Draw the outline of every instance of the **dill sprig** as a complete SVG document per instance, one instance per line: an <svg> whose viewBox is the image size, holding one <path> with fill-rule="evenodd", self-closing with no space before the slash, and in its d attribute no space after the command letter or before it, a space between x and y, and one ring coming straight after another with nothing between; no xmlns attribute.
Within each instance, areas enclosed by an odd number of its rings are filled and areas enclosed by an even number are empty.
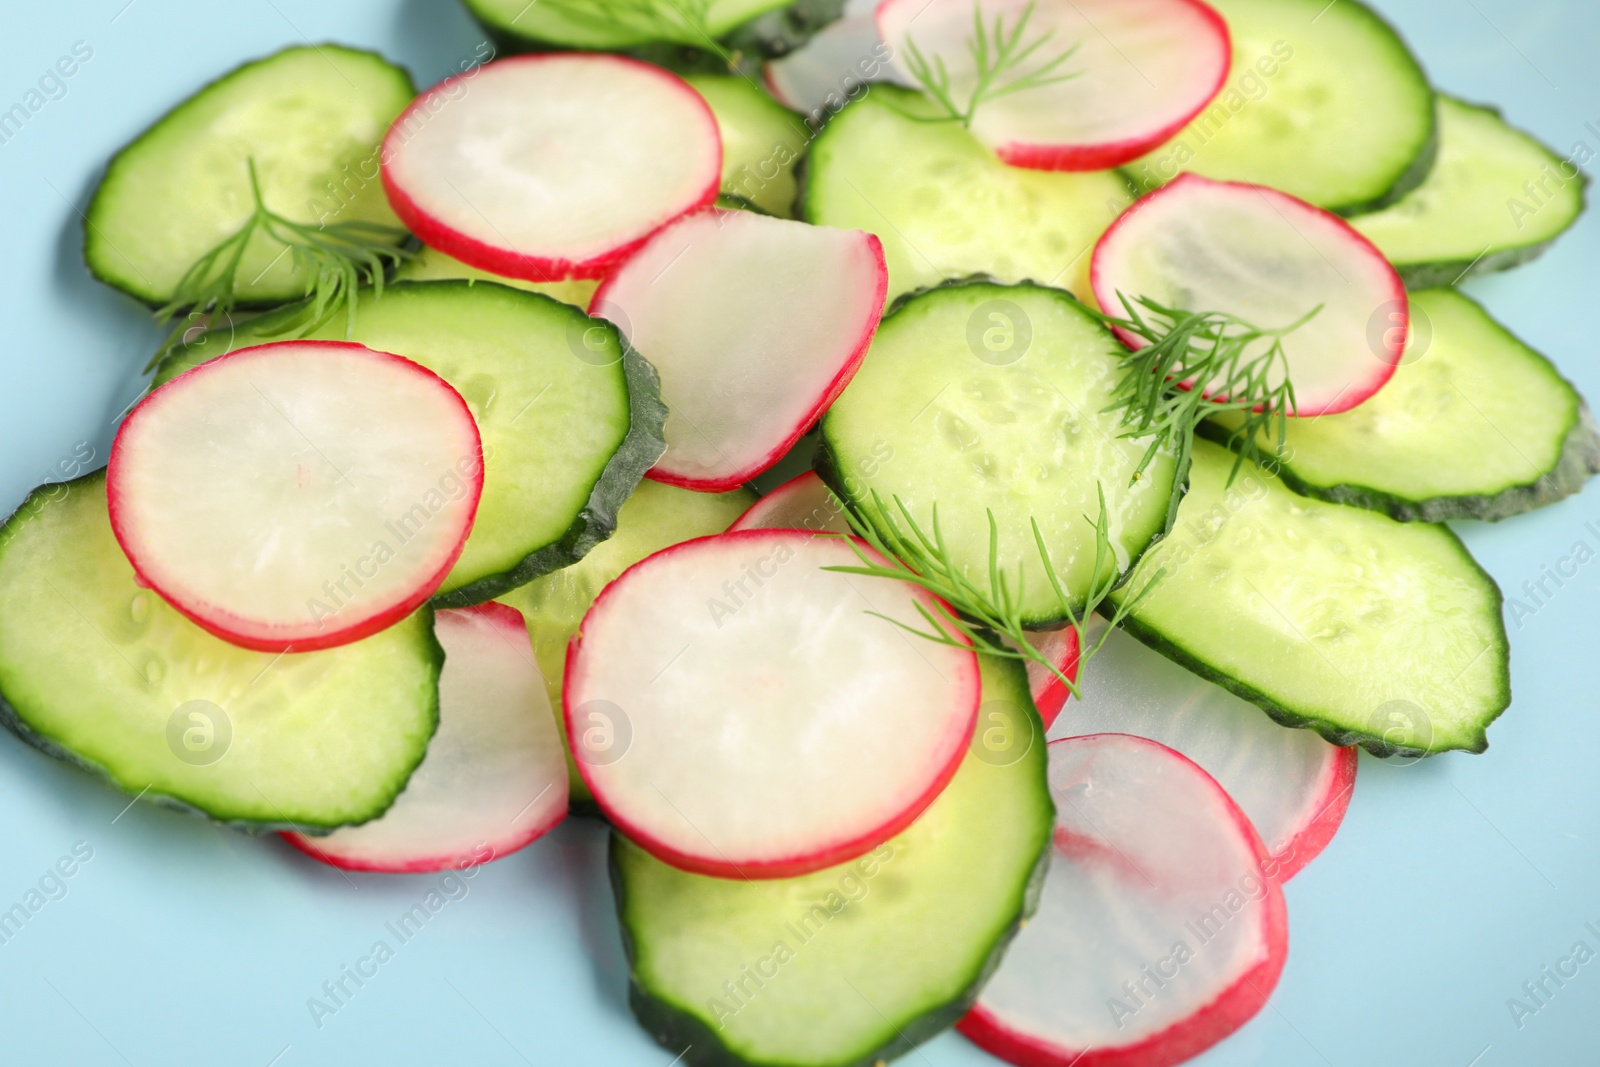
<svg viewBox="0 0 1600 1067"><path fill-rule="evenodd" d="M1023 38L1036 4L1030 0L1012 27L1008 28L1004 14L996 14L991 28L984 19L980 0L974 0L973 14L974 32L967 42L974 78L970 95L963 103L955 99L951 76L944 57L936 54L930 60L909 36L905 42L903 67L946 113L940 120L952 119L969 129L979 107L988 101L1076 78L1081 72L1062 72L1060 68L1075 54L1081 44L1074 44L1045 60L1033 69L1022 73L1019 69L1036 57L1055 34L1051 29L1024 45Z"/></svg>
<svg viewBox="0 0 1600 1067"><path fill-rule="evenodd" d="M710 52L729 65L730 69L736 65L737 57L726 50L711 32L709 17L710 0L541 0L544 7L555 10L564 18L603 30L629 29L656 39L696 47Z"/></svg>
<svg viewBox="0 0 1600 1067"><path fill-rule="evenodd" d="M829 571L911 582L941 599L936 612L919 603L916 608L930 629L925 631L875 612L868 612L920 638L958 647L970 645L985 654L1042 664L1077 697L1077 684L1034 647L1022 620L1023 572L1019 562L1014 584L1000 560L999 531L993 511L988 509L989 551L986 587L970 579L955 561L939 524L937 505L932 509L931 532L925 532L899 497L893 497L894 513L887 509L881 496L874 489L871 504L882 521L883 533L847 506L843 512L856 534L887 562L887 566L868 555L857 541L849 541L861 565L827 567ZM1038 522L1030 519L1036 548L1046 577L1061 610L1079 639L1079 670L1097 652L1109 634L1154 588L1166 572L1159 569L1136 594L1117 606L1109 626L1091 646L1087 640L1086 621L1117 584L1117 575L1107 565L1112 558L1109 510L1100 487L1098 520L1083 519L1095 530L1096 548L1090 591L1078 608L1052 561Z"/></svg>
<svg viewBox="0 0 1600 1067"><path fill-rule="evenodd" d="M386 269L414 255L395 244L407 235L401 228L371 222L350 221L319 225L301 224L269 210L264 203L254 160L246 160L254 211L242 227L203 255L183 274L169 302L154 313L158 324L165 325L182 316L150 362L147 371L185 342L190 334L230 317L238 301L240 267L253 238L259 233L280 244L291 257L294 268L306 276L305 296L313 298L303 314L292 319L281 330L286 334L307 323L307 333L343 308L347 314L349 331L355 327L359 287L369 283L381 299Z"/></svg>
<svg viewBox="0 0 1600 1067"><path fill-rule="evenodd" d="M1228 485L1246 462L1261 462L1263 440L1275 442L1275 455L1281 458L1286 441L1286 421L1297 409L1283 339L1323 310L1321 304L1288 326L1264 329L1229 313L1173 309L1143 295L1132 299L1118 292L1126 317L1099 314L1104 323L1149 342L1124 356L1125 371L1105 412L1121 412L1122 437L1151 439L1132 478L1137 481L1162 449L1172 449L1178 464L1168 511L1168 527L1176 512L1191 459L1194 430L1208 417L1228 411L1243 412L1243 420L1228 442L1237 452Z"/></svg>

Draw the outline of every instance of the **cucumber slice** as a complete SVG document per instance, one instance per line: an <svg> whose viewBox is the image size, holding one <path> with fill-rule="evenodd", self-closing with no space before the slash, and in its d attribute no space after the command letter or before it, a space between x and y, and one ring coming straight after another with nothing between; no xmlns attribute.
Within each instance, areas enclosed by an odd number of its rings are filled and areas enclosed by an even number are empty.
<svg viewBox="0 0 1600 1067"><path fill-rule="evenodd" d="M707 102L716 118L723 145L721 189L724 196L737 197L763 213L792 219L799 186L793 171L809 140L809 132L800 116L780 105L749 79L740 75L688 74L683 77Z"/></svg>
<svg viewBox="0 0 1600 1067"><path fill-rule="evenodd" d="M1426 181L1400 201L1383 210L1353 219L1352 224L1385 252L1412 288L1455 285L1468 276L1507 269L1536 258L1584 211L1588 178L1572 160L1563 159L1530 135L1508 124L1495 108L1475 105L1440 94L1438 98L1439 157Z"/></svg>
<svg viewBox="0 0 1600 1067"><path fill-rule="evenodd" d="M1267 185L1343 215L1371 210L1396 201L1424 181L1437 149L1433 95L1425 74L1398 34L1375 11L1355 0L1211 0L1227 21L1233 45L1233 63L1220 95L1178 136L1127 168L1142 191L1149 191L1186 170L1213 178Z"/></svg>
<svg viewBox="0 0 1600 1067"><path fill-rule="evenodd" d="M1022 668L1013 662L980 657L985 706L1011 715L1020 728L1005 752L971 749L948 787L912 826L860 860L791 879L755 882L717 879L675 870L616 834L611 841L612 880L631 966L630 1004L645 1030L689 1064L803 1067L867 1067L908 1051L951 1025L968 1009L1037 899L1054 814L1045 779L1045 750Z"/></svg>
<svg viewBox="0 0 1600 1067"><path fill-rule="evenodd" d="M1141 574L1165 567L1167 574L1125 622L1128 631L1193 671L1261 707L1282 725L1310 727L1336 745L1360 744L1376 754L1427 755L1453 749L1480 752L1487 748L1486 728L1510 703L1508 650L1498 588L1447 526L1401 524L1375 512L1316 501L1295 494L1264 470L1248 467L1227 487L1235 456L1222 446L1200 439L1194 445L1191 483L1171 534L1139 564ZM1145 585L1137 576L1112 602Z"/></svg>
<svg viewBox="0 0 1600 1067"><path fill-rule="evenodd" d="M1147 444L1122 436L1118 416L1105 413L1126 354L1114 336L1066 292L1032 285L1004 286L982 283L942 287L913 298L884 320L859 372L823 420L818 470L831 489L869 521L889 532L871 497L875 491L890 508L897 496L931 535L934 507L953 562L986 589L990 563L990 510L997 524L1000 568L1010 577L1022 572L1019 600L1024 625L1044 629L1065 621L1038 554L1030 523L1036 521L1068 594L1081 599L1094 576L1098 490L1106 495L1113 556L1106 569L1123 572L1163 533L1176 470L1171 453L1159 454L1137 482L1129 483Z"/></svg>
<svg viewBox="0 0 1600 1067"><path fill-rule="evenodd" d="M480 602L579 559L613 530L617 510L665 448L661 433L665 415L654 370L633 350L624 348L613 327L551 299L486 282L442 281L387 285L382 299L363 298L351 340L408 358L435 372L462 393L479 425L486 465L483 493L474 525L461 555L434 601L438 607L457 607ZM224 330L216 330L170 356L156 372L157 386L187 369L236 348L278 339L285 323L295 323L304 305L294 305ZM346 322L340 314L313 333L312 338L344 339Z"/></svg>
<svg viewBox="0 0 1600 1067"><path fill-rule="evenodd" d="M666 42L704 50L709 44L702 32L717 39L764 13L784 7L788 0L711 0L692 6L669 0L643 0L624 6L600 0L548 0L534 5L525 0L464 0L466 7L497 43L512 51L547 51L553 49L621 50ZM689 19L685 10L703 11L703 21Z"/></svg>
<svg viewBox="0 0 1600 1067"><path fill-rule="evenodd" d="M664 548L695 538L722 532L756 500L746 488L719 494L697 492L646 480L640 483L618 512L615 532L576 562L501 595L499 600L521 611L563 738L566 726L561 712L567 648L592 602L602 588L635 563ZM575 809L590 811L594 804L567 746L571 803ZM609 724L597 720L586 725L603 728Z"/></svg>
<svg viewBox="0 0 1600 1067"><path fill-rule="evenodd" d="M378 147L386 129L416 93L408 73L376 54L332 45L294 47L246 64L201 89L167 114L114 157L85 215L85 261L96 278L153 305L166 304L186 271L205 253L243 227L252 210L247 161L254 159L267 208L299 222L360 221L399 226L378 181ZM237 291L242 306L270 306L303 296L309 278L275 240L257 233L245 250L238 277L250 280Z"/></svg>
<svg viewBox="0 0 1600 1067"><path fill-rule="evenodd" d="M809 156L802 217L813 223L878 234L889 266L889 298L979 272L1004 282L1030 281L1063 287L1087 299L1090 254L1096 240L1133 199L1128 182L1120 172L1058 173L1032 171L1003 164L954 123L924 120L936 112L921 94L881 84L832 119L814 142Z"/></svg>
<svg viewBox="0 0 1600 1067"><path fill-rule="evenodd" d="M437 249L422 247L416 255L398 268L395 274L395 281L429 281L462 279L476 281L489 281L543 295L581 309L586 309L600 283L595 279L571 279L554 282L539 282L499 275L473 267Z"/></svg>
<svg viewBox="0 0 1600 1067"><path fill-rule="evenodd" d="M36 489L0 531L0 717L19 736L50 754L93 771L129 792L251 831L326 829L376 818L390 806L422 759L438 722L438 679L445 655L433 634L433 612L426 608L364 640L327 651L277 655L245 650L207 634L138 583L110 528L103 471Z"/></svg>
<svg viewBox="0 0 1600 1067"><path fill-rule="evenodd" d="M1522 343L1470 298L1450 288L1411 293L1412 316L1426 327L1388 384L1355 410L1320 418L1289 420L1280 477L1289 488L1310 497L1379 510L1398 520L1435 522L1463 518L1493 521L1539 507L1579 492L1589 477L1600 471L1600 435L1581 396L1547 359ZM1217 417L1207 432L1223 441L1242 420L1232 413Z"/></svg>

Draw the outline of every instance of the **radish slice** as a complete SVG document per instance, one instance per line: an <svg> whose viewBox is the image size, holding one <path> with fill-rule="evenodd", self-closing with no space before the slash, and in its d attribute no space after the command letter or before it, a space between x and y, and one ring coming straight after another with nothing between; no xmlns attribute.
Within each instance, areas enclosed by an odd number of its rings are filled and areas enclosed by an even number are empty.
<svg viewBox="0 0 1600 1067"><path fill-rule="evenodd" d="M1334 414L1356 407L1385 384L1397 368L1408 334L1408 299L1400 277L1375 246L1340 218L1279 191L1185 174L1130 206L1101 238L1092 257L1091 282L1097 302L1110 314L1125 314L1119 294L1148 297L1170 308L1231 313L1261 328L1285 328L1321 306L1313 318L1283 339L1299 416ZM1138 349L1144 340L1118 331L1125 344Z"/></svg>
<svg viewBox="0 0 1600 1067"><path fill-rule="evenodd" d="M565 818L568 784L563 745L520 613L496 602L436 613L435 633L447 656L439 684L439 726L423 760L392 807L377 820L317 838L286 832L288 843L318 860L343 869L399 873L429 872L508 855L543 835Z"/></svg>
<svg viewBox="0 0 1600 1067"><path fill-rule="evenodd" d="M863 87L879 80L907 86L915 84L890 61L891 50L878 36L872 0L846 0L840 18L828 24L791 53L767 62L763 67L763 80L772 96L787 108L812 116L837 111L864 91Z"/></svg>
<svg viewBox="0 0 1600 1067"><path fill-rule="evenodd" d="M240 349L188 371L151 393L134 408L117 432L110 458L107 489L112 530L141 580L202 628L235 644L260 651L310 651L349 643L385 628L417 608L439 587L462 551L483 487L483 462L479 432L465 401L447 382L413 361L350 343L293 341Z"/></svg>
<svg viewBox="0 0 1600 1067"><path fill-rule="evenodd" d="M684 219L664 229L606 279L594 297L589 313L611 320L660 374L662 399L667 403L666 452L649 478L700 491L724 492L761 473L784 455L843 390L861 362L882 313L887 290L887 274L881 244L873 234L822 227L740 211L709 210Z"/></svg>
<svg viewBox="0 0 1600 1067"><path fill-rule="evenodd" d="M757 501L729 529L733 531L760 529L790 529L824 533L850 534L851 529L841 504L814 471L807 471L778 487ZM1070 695L1070 689L1040 663L1025 661L1032 696L1046 730L1053 723ZM1076 682L1079 656L1079 643L1076 631L1070 627L1060 630L1034 632L1031 644L1049 657L1056 667Z"/></svg>
<svg viewBox="0 0 1600 1067"><path fill-rule="evenodd" d="M1146 737L1175 749L1210 773L1249 817L1271 854L1270 872L1282 883L1300 870L1328 844L1341 823L1353 793L1357 764L1356 749L1334 746L1309 730L1281 727L1253 705L1194 674L1125 633L1114 632L1086 668L1079 698L1058 722L1053 735L1063 737L1110 732Z"/></svg>
<svg viewBox="0 0 1600 1067"><path fill-rule="evenodd" d="M621 832L663 861L685 870L729 878L780 878L800 875L857 857L903 829L939 794L961 761L974 729L979 699L978 659L970 649L919 642L870 611L908 625L922 625L918 610L943 611L937 599L908 583L836 573L821 568L860 565L844 538L819 538L798 531L757 530L698 539L663 550L626 571L598 596L569 649L563 701L569 738L579 739L586 724L603 720L613 731L602 755L574 742L577 764L599 807Z"/></svg>
<svg viewBox="0 0 1600 1067"><path fill-rule="evenodd" d="M1049 778L1057 812L1054 846L1037 913L1018 935L972 1011L957 1025L961 1032L990 1053L1022 1067L1166 1067L1192 1057L1236 1030L1265 1004L1281 973L1287 950L1287 918L1281 887L1264 871L1265 851L1247 818L1215 781L1188 759L1153 741L1114 733L1051 742Z"/></svg>
<svg viewBox="0 0 1600 1067"><path fill-rule="evenodd" d="M568 53L512 57L448 79L419 96L398 118L385 138L382 155L383 184L396 215L426 244L478 269L535 282L599 277L657 229L681 215L713 202L719 189L722 151L717 125L706 101L676 75L624 56Z"/></svg>
<svg viewBox="0 0 1600 1067"><path fill-rule="evenodd" d="M947 70L951 98L963 109L971 100L980 75L974 58L975 6L993 47L997 19L1008 36L1023 26L1018 50L1038 44L1029 58L1013 69L1000 73L993 87L1001 90L1034 73L1047 83L985 98L978 104L969 127L975 137L1009 165L1045 170L1086 171L1116 167L1137 158L1174 136L1220 92L1231 63L1230 36L1222 16L1199 0L911 0L883 0L876 12L878 33L899 58L910 56L914 46L933 67ZM1048 70L1043 69L1070 49L1070 55Z"/></svg>

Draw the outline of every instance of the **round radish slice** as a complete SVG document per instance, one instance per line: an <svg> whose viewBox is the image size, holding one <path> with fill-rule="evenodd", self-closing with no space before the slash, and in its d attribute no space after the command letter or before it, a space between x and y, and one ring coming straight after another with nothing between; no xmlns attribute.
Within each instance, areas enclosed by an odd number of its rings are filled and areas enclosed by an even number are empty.
<svg viewBox="0 0 1600 1067"><path fill-rule="evenodd" d="M112 530L140 579L203 629L242 647L265 651L310 651L345 644L376 632L410 613L438 588L460 554L482 494L483 462L479 432L464 399L436 374L409 360L351 343L291 341L240 349L188 371L151 393L134 408L118 431L111 450L107 488Z"/></svg>
<svg viewBox="0 0 1600 1067"><path fill-rule="evenodd" d="M909 86L913 84L891 61L892 50L879 38L873 15L874 3L858 0L847 0L838 19L828 24L795 50L763 65L763 79L770 93L784 106L807 115L838 111L848 102L859 97L863 86L878 80Z"/></svg>
<svg viewBox="0 0 1600 1067"><path fill-rule="evenodd" d="M1353 793L1357 764L1356 749L1334 746L1309 730L1281 727L1256 707L1198 676L1123 632L1112 633L1085 669L1079 697L1052 730L1056 737L1122 732L1155 740L1180 752L1211 774L1248 816L1271 854L1270 872L1282 883L1306 865L1328 844L1341 823Z"/></svg>
<svg viewBox="0 0 1600 1067"><path fill-rule="evenodd" d="M975 18L981 19L990 44L1017 35L1017 52L1032 48L1026 59L991 82L973 112L970 132L1007 164L1036 169L1086 172L1116 167L1142 155L1174 136L1218 94L1229 69L1232 51L1226 22L1201 0L982 0L975 5L967 0L883 0L876 12L878 33L899 58L920 53L933 68L947 73L949 96L964 111L972 102L981 77L974 54Z"/></svg>
<svg viewBox="0 0 1600 1067"><path fill-rule="evenodd" d="M836 573L822 568L860 565L849 542L783 529L720 534L665 549L626 571L596 598L569 650L563 702L575 760L600 809L620 831L659 859L681 869L723 877L752 879L796 876L857 857L906 827L940 793L962 759L974 729L979 699L978 663L972 650L911 639L887 620L924 626L918 608L937 614L944 606L910 583ZM606 732L592 744L585 730Z"/></svg>
<svg viewBox="0 0 1600 1067"><path fill-rule="evenodd" d="M550 54L504 59L449 79L420 95L395 122L383 142L383 184L395 213L424 243L472 266L501 275L537 281L598 277L663 224L716 199L721 171L721 143L715 119L705 100L675 74L616 55Z"/></svg>
<svg viewBox="0 0 1600 1067"><path fill-rule="evenodd" d="M863 232L832 229L740 211L711 210L693 215L665 228L607 278L593 298L589 314L613 320L636 349L657 368L668 413L664 430L668 450L648 477L700 491L726 491L764 471L784 455L843 390L861 362L882 313L887 290L887 272L879 238Z"/></svg>
<svg viewBox="0 0 1600 1067"><path fill-rule="evenodd" d="M292 845L318 860L343 869L400 873L429 872L504 856L527 845L561 822L567 810L568 784L563 745L520 612L495 602L436 613L434 629L447 657L439 682L439 725L426 754L393 806L377 820L315 838L292 832L283 835Z"/></svg>
<svg viewBox="0 0 1600 1067"><path fill-rule="evenodd" d="M1249 821L1216 782L1190 760L1155 742L1114 733L1051 742L1049 777L1057 813L1054 843L1037 913L1017 937L974 1008L957 1026L967 1037L992 1054L1024 1067L1166 1067L1192 1057L1236 1030L1265 1004L1281 973L1287 950L1287 916L1280 886L1264 871L1265 851Z"/></svg>
<svg viewBox="0 0 1600 1067"><path fill-rule="evenodd" d="M808 471L779 486L756 502L729 529L733 531L760 529L783 529L806 530L815 533L851 533L851 528L840 503L814 471ZM1039 663L1029 660L1025 664L1032 697L1045 727L1051 726L1070 695L1070 690L1054 674ZM1049 657L1058 669L1076 682L1079 657L1079 640L1075 629L1069 627L1059 630L1033 632L1032 645Z"/></svg>
<svg viewBox="0 0 1600 1067"><path fill-rule="evenodd" d="M1401 278L1374 245L1338 217L1281 192L1247 184L1214 181L1186 173L1128 208L1101 238L1092 257L1091 282L1096 300L1107 313L1125 315L1121 294L1133 300L1141 296L1180 310L1230 313L1262 329L1286 328L1320 307L1314 316L1283 339L1299 417L1335 414L1358 406L1392 378L1404 350L1408 329L1408 300ZM1118 330L1125 345L1141 348L1145 341Z"/></svg>

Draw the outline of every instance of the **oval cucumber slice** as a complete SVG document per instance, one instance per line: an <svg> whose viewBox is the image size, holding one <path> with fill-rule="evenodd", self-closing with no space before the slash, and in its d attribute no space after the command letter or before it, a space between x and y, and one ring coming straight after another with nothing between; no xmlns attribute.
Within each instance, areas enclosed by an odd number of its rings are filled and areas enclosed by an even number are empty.
<svg viewBox="0 0 1600 1067"><path fill-rule="evenodd" d="M809 151L802 217L815 224L874 232L882 241L889 272L889 298L954 279L983 273L1003 282L1028 281L1065 288L1088 300L1090 254L1097 239L1133 200L1130 185L1121 172L1054 173L1007 166L952 122L925 121L932 105L917 92L877 84L828 123Z"/></svg>
<svg viewBox="0 0 1600 1067"><path fill-rule="evenodd" d="M353 332L341 313L310 334L310 338L349 340L414 360L448 381L466 400L479 426L485 461L484 487L475 522L460 558L435 597L436 607L458 607L481 602L579 559L614 530L617 510L663 451L664 412L654 369L630 347L625 351L614 328L554 299L488 282L438 281L401 283L386 287L381 300L364 295ZM176 352L157 370L155 386L226 351L281 338L284 325L296 322L304 307L300 303L232 327L216 329Z"/></svg>
<svg viewBox="0 0 1600 1067"><path fill-rule="evenodd" d="M508 49L542 51L555 49L618 50L664 42L704 49L709 43L705 38L718 38L763 13L785 6L786 0L701 0L694 4L682 4L669 0L642 0L624 5L598 0L548 0L534 5L525 0L464 0L469 11L492 37Z"/></svg>
<svg viewBox="0 0 1600 1067"><path fill-rule="evenodd" d="M1054 816L1045 776L1046 751L1023 669L1014 662L981 656L984 710L1005 714L1018 727L1004 749L974 747L942 794L911 827L856 861L796 878L750 882L695 875L668 866L616 834L611 840L612 879L631 967L630 1004L646 1031L690 1064L862 1067L900 1055L950 1026L966 1012L1023 920L1036 907Z"/></svg>
<svg viewBox="0 0 1600 1067"><path fill-rule="evenodd" d="M425 246L411 259L400 266L395 273L395 281L421 281L456 280L487 281L543 295L585 310L600 282L595 279L570 279L554 282L538 282L498 275L469 265L436 249Z"/></svg>
<svg viewBox="0 0 1600 1067"><path fill-rule="evenodd" d="M166 304L185 272L203 255L244 226L253 208L247 164L253 158L262 184L263 201L269 209L297 222L367 222L399 227L378 179L378 147L390 124L416 93L408 73L374 53L329 45L293 47L245 65L206 86L168 113L114 157L85 215L85 260L95 277L153 305ZM238 271L242 306L268 306L299 298L306 293L307 276L278 242L257 232L250 241Z"/></svg>
<svg viewBox="0 0 1600 1067"><path fill-rule="evenodd" d="M884 320L855 378L823 419L818 471L833 491L887 535L892 531L872 502L875 492L907 532L893 501L898 497L931 537L935 507L952 562L982 589L990 588L990 512L998 529L998 566L1017 592L1024 625L1042 630L1067 620L1043 568L1031 526L1036 521L1076 612L1094 581L1125 571L1164 530L1176 470L1171 453L1159 454L1137 482L1129 483L1148 444L1122 436L1118 415L1104 413L1122 371L1125 350L1108 330L1065 291L1030 285L1002 286L984 283L946 286L913 298ZM1099 489L1107 500L1112 555L1095 574Z"/></svg>
<svg viewBox="0 0 1600 1067"><path fill-rule="evenodd" d="M593 811L593 798L577 769L565 737L565 721L562 711L567 648L594 599L606 585L629 567L660 550L691 539L723 532L757 499L747 488L719 494L697 492L645 479L620 508L615 532L580 560L501 595L499 601L521 611L563 740L568 767L571 805L577 810Z"/></svg>
<svg viewBox="0 0 1600 1067"><path fill-rule="evenodd" d="M707 101L716 119L723 145L722 194L748 204L760 212L784 218L793 218L798 186L794 170L811 136L801 116L782 106L744 75L686 74L683 78Z"/></svg>
<svg viewBox="0 0 1600 1067"><path fill-rule="evenodd" d="M1167 572L1126 621L1128 631L1191 670L1256 704L1284 725L1310 727L1336 745L1360 744L1376 754L1426 755L1452 749L1480 752L1487 748L1486 727L1510 704L1508 643L1501 614L1501 592L1447 526L1403 524L1371 511L1302 498L1264 470L1247 466L1228 487L1235 456L1219 444L1195 441L1190 486L1170 535L1140 563L1140 573ZM1138 575L1113 602L1144 586Z"/></svg>
<svg viewBox="0 0 1600 1067"><path fill-rule="evenodd" d="M438 680L445 656L433 633L433 612L426 607L376 635L333 650L285 655L248 651L207 634L138 583L110 529L103 471L35 490L0 531L0 719L25 741L103 776L122 789L244 829L316 831L374 819L389 807L423 757L438 722Z"/></svg>
<svg viewBox="0 0 1600 1067"><path fill-rule="evenodd" d="M1285 452L1279 473L1286 486L1309 497L1378 510L1400 521L1495 520L1528 511L1579 492L1591 475L1600 471L1600 436L1581 396L1548 360L1516 338L1470 298L1450 288L1410 293L1414 342L1390 381L1361 405L1345 413L1288 421ZM1206 431L1221 440L1241 423L1235 414L1216 417Z"/></svg>
<svg viewBox="0 0 1600 1067"><path fill-rule="evenodd" d="M1407 196L1384 210L1354 218L1351 224L1376 244L1395 265L1410 288L1454 285L1469 276L1511 268L1539 256L1583 212L1588 179L1573 160L1564 160L1533 137L1508 124L1494 108L1474 105L1440 94L1438 98L1439 158L1425 181Z"/></svg>
<svg viewBox="0 0 1600 1067"><path fill-rule="evenodd" d="M1232 39L1233 63L1220 94L1175 138L1126 168L1141 189L1148 192L1186 170L1208 177L1270 186L1324 208L1348 215L1392 203L1424 181L1436 151L1433 94L1425 74L1398 34L1375 11L1355 0L1211 0L1227 22Z"/></svg>

